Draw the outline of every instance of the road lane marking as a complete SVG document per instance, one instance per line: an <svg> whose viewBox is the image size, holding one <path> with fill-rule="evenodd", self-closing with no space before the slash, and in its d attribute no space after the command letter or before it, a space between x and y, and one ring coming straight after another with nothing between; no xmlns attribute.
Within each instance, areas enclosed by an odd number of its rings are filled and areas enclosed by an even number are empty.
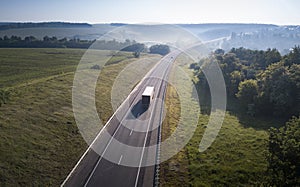
<svg viewBox="0 0 300 187"><path fill-rule="evenodd" d="M130 133L129 136L131 136L133 131L133 128L132 128Z"/></svg>
<svg viewBox="0 0 300 187"><path fill-rule="evenodd" d="M154 110L156 107L157 101L156 104L155 102L153 106L152 104L151 112L148 125L146 135L144 141L144 145L143 145L141 157L139 165L137 174L135 182L135 185L133 186L137 187L138 185L138 180L141 168L141 166L143 159L144 155L144 151L145 149L148 136L149 128L150 128L151 120L153 116L154 112ZM163 80L166 78L167 72L167 71L170 66L171 65L167 64L167 69L164 71ZM163 86L163 81L161 81L161 85L159 87L159 91L161 91L161 86ZM158 97L158 92L157 95Z"/></svg>
<svg viewBox="0 0 300 187"><path fill-rule="evenodd" d="M148 125L147 130L145 137L143 146L140 160L137 174L135 184L134 186L137 187L138 183L138 180L140 172L141 166L143 159L144 155L144 151L146 146L147 139L150 126L152 115L153 117L153 111L155 107L152 107L152 110L150 116Z"/></svg>
<svg viewBox="0 0 300 187"><path fill-rule="evenodd" d="M100 163L101 159L102 161L103 156L110 145L112 141L113 140L115 135L119 129L122 125L123 121L127 118L124 117L119 124L119 125L111 137L110 140L106 146L103 152L102 153L102 154L96 164L88 178L84 186L85 187L86 187L94 174L97 168ZM125 115L126 117L129 114L130 110L128 110ZM147 135L149 130L149 125L148 128ZM145 144L144 146L143 150L145 148ZM139 166L139 170L140 168L142 166ZM141 162L140 163L141 165Z"/></svg>
<svg viewBox="0 0 300 187"><path fill-rule="evenodd" d="M97 168L104 155L106 152L106 151L110 145L112 141L114 138L114 137L119 129L122 125L122 123L125 118L123 118L123 119L119 124L119 125L113 134L110 138L110 141L109 141L101 155L99 155L100 157L92 171L84 186L85 187L86 187L91 179ZM128 112L127 113L128 115Z"/></svg>
<svg viewBox="0 0 300 187"><path fill-rule="evenodd" d="M66 178L61 185L61 187L65 186L67 182L71 177L71 176L75 171L88 152L93 149L92 147L99 137L107 127L110 123L110 122L116 115L125 104L136 91L138 91L142 84L146 79L151 77L150 75L154 73L161 64L166 57L160 59L146 74L139 82L126 98L106 123L98 133L96 137L89 146L88 148L80 158L69 174ZM102 158L103 157L99 155L100 157L96 165L93 169L92 174L90 174L90 175L84 186L87 186L92 176L100 162ZM111 141L110 141L102 154L104 154ZM118 128L116 129L115 133L117 132L119 128L122 124L120 123ZM138 177L139 175L139 171L137 176ZM123 118L122 121L124 120ZM112 137L113 138L114 134ZM139 169L140 171L140 166Z"/></svg>
<svg viewBox="0 0 300 187"><path fill-rule="evenodd" d="M123 155L122 154L119 160L118 165L120 165Z"/></svg>
<svg viewBox="0 0 300 187"><path fill-rule="evenodd" d="M120 108L122 108L132 95L137 91L138 91L138 88L140 88L142 84L146 79L147 78L151 77L150 74L152 74L162 61L164 59L160 59L146 74L139 82L135 87L134 90L132 90L126 98L113 114L102 128L95 138L84 153L77 162L75 166L73 167L71 171L61 185L61 187L65 186L67 182L71 177L71 176L75 171L75 170L79 165L83 159L92 148L93 145L96 141L100 135L109 124L115 115L116 117L117 112L119 112Z"/></svg>

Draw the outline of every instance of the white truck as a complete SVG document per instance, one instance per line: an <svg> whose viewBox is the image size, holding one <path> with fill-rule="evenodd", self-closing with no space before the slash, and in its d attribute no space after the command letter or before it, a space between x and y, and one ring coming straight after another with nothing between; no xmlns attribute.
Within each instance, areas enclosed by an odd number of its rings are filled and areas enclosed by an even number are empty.
<svg viewBox="0 0 300 187"><path fill-rule="evenodd" d="M154 93L154 87L150 86L147 86L142 95L142 104L144 107L148 107L151 103L152 99L153 101Z"/></svg>

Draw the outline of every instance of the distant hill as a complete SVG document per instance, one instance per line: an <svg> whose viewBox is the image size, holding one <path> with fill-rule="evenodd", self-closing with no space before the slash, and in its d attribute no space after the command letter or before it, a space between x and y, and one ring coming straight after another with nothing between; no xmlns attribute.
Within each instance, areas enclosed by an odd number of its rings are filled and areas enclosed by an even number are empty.
<svg viewBox="0 0 300 187"><path fill-rule="evenodd" d="M238 33L245 32L254 32L263 29L270 29L279 27L277 25L265 24L248 24L220 23L218 24L212 23L210 24L179 24L178 26L182 27L189 31L198 36L201 40L206 41L218 38L230 36L232 32Z"/></svg>
<svg viewBox="0 0 300 187"><path fill-rule="evenodd" d="M53 37L54 36L58 38L58 39L65 38L71 39L76 38L84 40L92 40L96 39L100 37L104 34L112 30L117 27L110 24L99 24L77 23L55 22L28 23L18 23L0 22L0 37L9 36L7 37L16 36L23 38L27 36L33 36L36 38L41 39L45 36Z"/></svg>
<svg viewBox="0 0 300 187"><path fill-rule="evenodd" d="M205 24L178 24L176 25L190 32L202 41L208 41L222 38L222 42L217 46L219 47L228 50L234 47L243 47L251 49L258 49L265 50L268 48L276 48L284 54L288 52L288 50L296 45L300 45L300 26L281 26L269 24L254 24L222 23L218 24L214 23L209 23ZM27 36L33 36L38 39L41 39L45 36L71 39L75 38L83 40L91 40L98 39L106 33L123 26L127 26L129 24L123 23L95 24L81 23L50 22L32 23L0 23L0 38L6 36L11 37L12 35L24 38ZM133 41L136 34L141 35L150 31L143 25L135 28L136 33L130 31L121 33ZM158 33L153 33L153 36ZM128 26L137 26L135 25L130 25Z"/></svg>
<svg viewBox="0 0 300 187"><path fill-rule="evenodd" d="M119 27L120 26L124 26L129 24L123 23L110 23L111 26L118 26Z"/></svg>
<svg viewBox="0 0 300 187"><path fill-rule="evenodd" d="M34 23L30 22L18 23L9 22L5 23L1 22L3 23L0 23L0 30L14 29L19 28L28 28L45 27L65 27L69 28L76 27L92 27L92 25L87 23L77 23L59 22L44 22Z"/></svg>

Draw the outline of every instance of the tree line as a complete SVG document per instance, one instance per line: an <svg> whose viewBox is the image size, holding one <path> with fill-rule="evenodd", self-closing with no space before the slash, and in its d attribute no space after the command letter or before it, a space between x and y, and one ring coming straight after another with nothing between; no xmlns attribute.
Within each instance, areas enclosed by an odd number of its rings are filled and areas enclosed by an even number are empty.
<svg viewBox="0 0 300 187"><path fill-rule="evenodd" d="M91 24L83 23L77 23L59 22L42 22L38 23L26 22L24 23L4 23L0 24L0 30L15 29L24 28L28 28L45 27L60 27L65 28L76 27L74 28L83 27L92 27L92 25Z"/></svg>
<svg viewBox="0 0 300 187"><path fill-rule="evenodd" d="M133 52L135 57L139 57L141 52L147 52L155 54L165 55L171 51L168 45L164 45L160 44L150 46L149 48L144 44L138 43L134 40L127 39L122 42L114 39L109 41L105 40L82 40L78 38L71 38L73 39L63 38L59 39L55 36L51 37L47 36L43 37L43 39L38 39L33 36L28 36L23 39L21 37L12 35L11 37L5 36L0 38L0 48L80 48L87 49L93 44L93 48L103 50L118 50L130 52Z"/></svg>
<svg viewBox="0 0 300 187"><path fill-rule="evenodd" d="M28 36L23 39L21 37L12 35L11 37L5 36L2 39L0 36L0 48L82 48L86 49L90 47L95 41L96 40L83 40L76 38L69 39L67 38L63 38L59 39L55 36L51 37L47 36L43 37L43 39L39 39L33 36ZM114 49L119 47L123 45L125 45L125 41L122 45L120 42L114 41L106 41L102 40L104 41L99 41L99 47L110 50L108 49Z"/></svg>

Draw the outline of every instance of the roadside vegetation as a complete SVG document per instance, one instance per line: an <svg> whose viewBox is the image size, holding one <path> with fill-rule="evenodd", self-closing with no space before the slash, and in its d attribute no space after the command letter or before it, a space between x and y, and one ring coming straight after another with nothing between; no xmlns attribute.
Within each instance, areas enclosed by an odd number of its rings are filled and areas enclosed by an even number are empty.
<svg viewBox="0 0 300 187"><path fill-rule="evenodd" d="M189 177L189 171L188 169L189 165L189 161L186 147L177 154L167 161L160 164L160 173L159 178L160 186L181 186L189 183L190 178ZM176 90L173 86L169 85L166 92L166 97L165 104L167 112L165 119L162 125L162 129L161 133L162 139L161 141L163 141L169 137L175 130L179 122L180 110L180 105L179 96L176 91Z"/></svg>
<svg viewBox="0 0 300 187"><path fill-rule="evenodd" d="M275 186L299 186L300 182L300 122L300 118L293 117L292 119L287 122L284 126L278 129L274 128L270 128L269 147L269 152L268 157L269 165L268 169L269 173L268 180L268 184Z"/></svg>
<svg viewBox="0 0 300 187"><path fill-rule="evenodd" d="M161 164L161 174L160 183L164 186L268 186L299 186L299 144L300 140L299 129L299 118L290 116L300 114L299 105L299 66L300 62L299 55L299 47L295 47L287 56L281 56L276 49L261 51L250 50L242 48L234 49L227 53L222 50L216 50L208 59L203 59L198 62L183 66L187 72L191 72L197 89L201 106L201 113L199 117L198 126L192 138L182 151L169 160ZM228 93L228 102L226 115L221 129L216 139L209 149L201 153L197 150L209 119L210 107L210 93L205 77L202 73L200 68L208 68L211 60L216 60L223 71ZM162 132L163 137L169 136L170 130L174 130L177 124L174 120L180 118L178 110L172 109L167 113ZM167 108L175 107L174 103L180 102L176 96L176 91L169 85L166 102ZM285 124L289 118L293 119Z"/></svg>

